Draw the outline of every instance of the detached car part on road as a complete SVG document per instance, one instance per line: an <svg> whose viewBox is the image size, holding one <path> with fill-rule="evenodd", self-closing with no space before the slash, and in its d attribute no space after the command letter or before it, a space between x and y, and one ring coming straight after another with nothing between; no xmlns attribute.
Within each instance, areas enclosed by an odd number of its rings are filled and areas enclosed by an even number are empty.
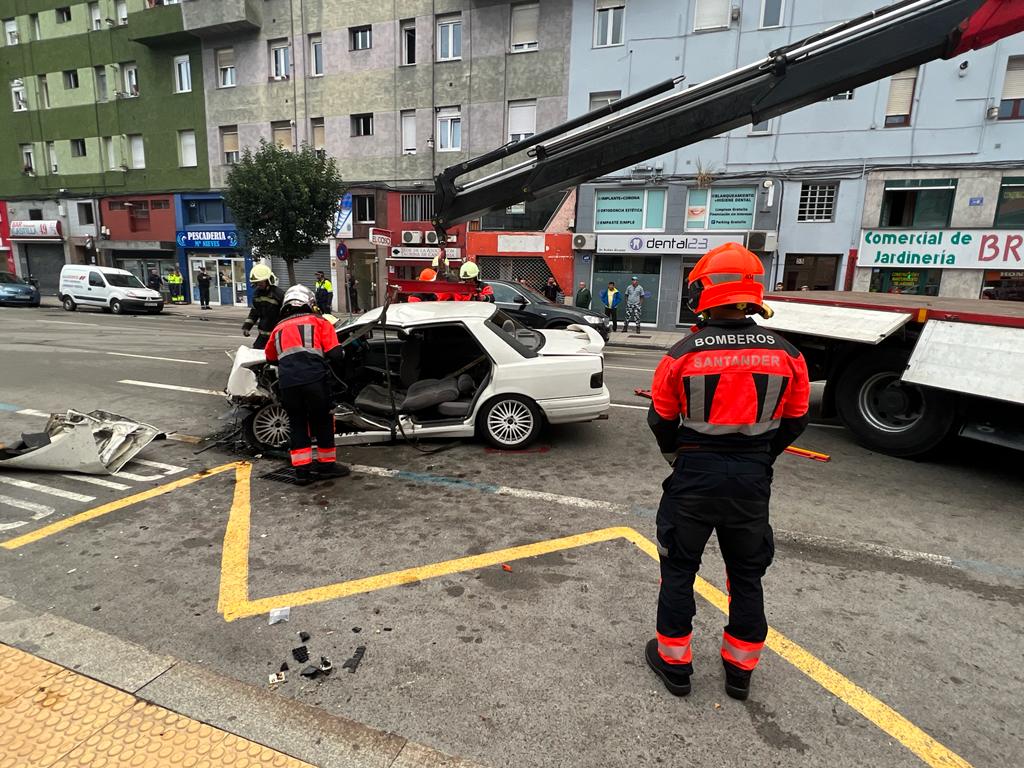
<svg viewBox="0 0 1024 768"><path fill-rule="evenodd" d="M492 304L471 302L426 302L390 305L383 320L381 308L335 327L346 352L345 372L334 385L338 445L392 441L397 438L459 438L480 436L499 449L523 449L536 439L544 423L557 424L589 421L603 417L610 407L610 396L603 380L603 338L589 325L575 324L559 330L535 330L522 325ZM229 402L249 411L242 425L247 439L258 450L279 449L288 444L289 424L278 394L276 367L265 362L263 351L239 348L227 388Z"/></svg>

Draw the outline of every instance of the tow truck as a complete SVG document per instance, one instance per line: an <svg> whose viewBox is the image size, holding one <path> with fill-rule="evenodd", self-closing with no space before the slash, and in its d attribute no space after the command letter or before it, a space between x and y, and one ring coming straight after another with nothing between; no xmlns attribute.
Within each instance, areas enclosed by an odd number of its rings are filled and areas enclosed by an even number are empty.
<svg viewBox="0 0 1024 768"><path fill-rule="evenodd" d="M443 244L447 228L494 210L544 196L748 124L754 124L937 59L951 59L1024 30L1023 0L902 0L770 52L764 59L685 89L681 77L672 78L542 132L443 170L435 179L435 227ZM836 414L863 444L879 452L908 457L930 453L953 434L1024 449L1024 306L1011 302L896 296L848 292L774 295L776 315L765 323L783 331L806 354L814 378L825 381L824 414Z"/></svg>

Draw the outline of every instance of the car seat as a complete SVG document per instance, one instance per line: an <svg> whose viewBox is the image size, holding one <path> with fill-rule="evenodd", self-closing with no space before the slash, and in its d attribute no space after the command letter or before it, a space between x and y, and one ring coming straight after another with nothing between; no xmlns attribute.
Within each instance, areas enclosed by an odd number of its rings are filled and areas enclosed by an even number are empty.
<svg viewBox="0 0 1024 768"><path fill-rule="evenodd" d="M473 398L476 389L476 385L472 377L467 374L463 374L458 377L457 382L459 393L458 399L446 401L438 404L437 409L440 415L451 418L464 417L469 415L473 402Z"/></svg>

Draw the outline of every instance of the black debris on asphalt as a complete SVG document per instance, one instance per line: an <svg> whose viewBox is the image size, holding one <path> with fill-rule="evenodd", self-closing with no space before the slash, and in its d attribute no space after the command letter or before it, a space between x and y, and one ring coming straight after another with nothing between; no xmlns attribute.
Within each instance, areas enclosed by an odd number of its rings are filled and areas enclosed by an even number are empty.
<svg viewBox="0 0 1024 768"><path fill-rule="evenodd" d="M304 667L300 674L304 677L310 679L314 679L322 674L321 670L318 667L311 665Z"/></svg>
<svg viewBox="0 0 1024 768"><path fill-rule="evenodd" d="M310 633L303 631L298 632L301 643L306 643L311 637Z"/></svg>
<svg viewBox="0 0 1024 768"><path fill-rule="evenodd" d="M348 669L350 673L355 673L363 658L366 650L366 646L358 646L353 653L352 657L345 661L343 665L343 669Z"/></svg>
<svg viewBox="0 0 1024 768"><path fill-rule="evenodd" d="M292 657L299 663L306 663L309 659L309 655L307 647L305 645L292 649Z"/></svg>

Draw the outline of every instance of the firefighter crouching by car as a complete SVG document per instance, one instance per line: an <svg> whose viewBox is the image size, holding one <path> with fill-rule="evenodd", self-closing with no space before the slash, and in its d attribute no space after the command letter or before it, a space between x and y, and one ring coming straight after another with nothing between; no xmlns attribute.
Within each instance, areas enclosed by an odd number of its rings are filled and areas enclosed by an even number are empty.
<svg viewBox="0 0 1024 768"><path fill-rule="evenodd" d="M253 344L253 349L265 349L271 332L278 323L285 293L276 284L276 276L266 264L257 264L251 269L249 277L253 287L253 305L242 327L243 335L249 337L253 326L257 327L258 335Z"/></svg>
<svg viewBox="0 0 1024 768"><path fill-rule="evenodd" d="M693 585L706 543L715 529L726 568L730 603L721 646L728 696L742 700L748 697L751 674L759 659L768 630L761 580L775 553L768 512L774 461L806 427L809 392L807 365L799 352L776 332L756 325L750 314L772 315L763 302L763 287L756 277L765 273L758 257L737 243L728 243L705 254L689 274L689 305L701 318L693 333L673 346L656 369L648 421L664 456L674 468L666 482L656 519L661 575L656 638L647 642L645 660L675 696L690 693L692 622L695 611Z"/></svg>
<svg viewBox="0 0 1024 768"><path fill-rule="evenodd" d="M290 425L290 459L298 483L305 485L315 479L339 478L349 474L349 468L336 463L334 424L329 380L332 375L330 365L342 363L344 354L332 324L317 314L315 294L305 286L297 285L285 291L280 323L273 329L266 347L267 362L277 363L282 405L288 414ZM317 437L316 462L314 462L311 436Z"/></svg>

